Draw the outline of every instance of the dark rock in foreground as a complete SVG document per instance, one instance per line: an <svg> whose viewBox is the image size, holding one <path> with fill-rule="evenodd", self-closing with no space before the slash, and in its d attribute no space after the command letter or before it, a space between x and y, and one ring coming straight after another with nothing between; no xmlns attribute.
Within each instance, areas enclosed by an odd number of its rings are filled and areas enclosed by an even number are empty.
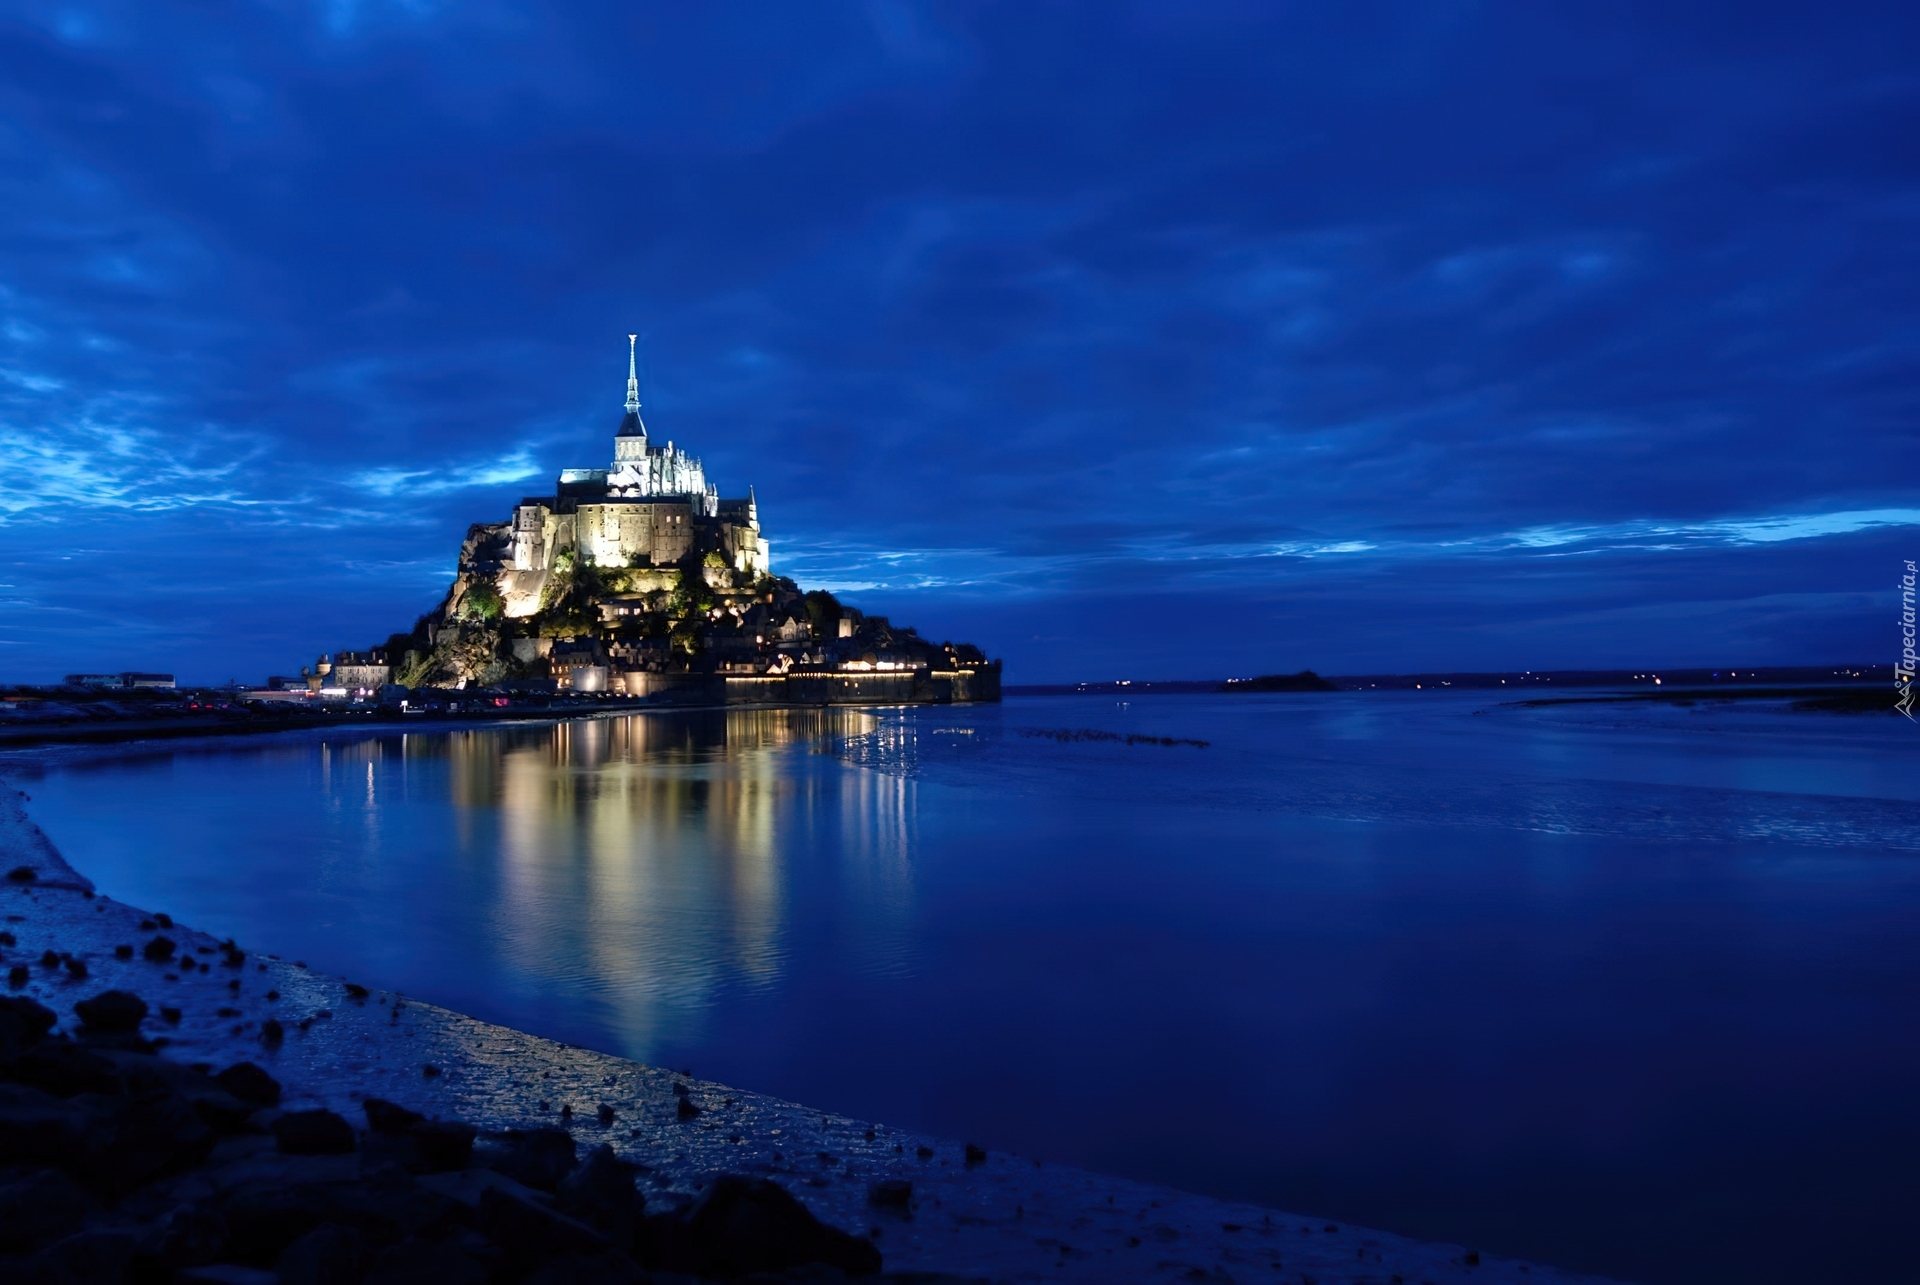
<svg viewBox="0 0 1920 1285"><path fill-rule="evenodd" d="M827 1264L855 1277L879 1272L882 1256L870 1242L822 1224L784 1188L764 1178L727 1175L719 1178L687 1210L648 1218L639 1235L642 1260L650 1267L704 1276L735 1276L758 1272L776 1273L815 1263Z"/></svg>
<svg viewBox="0 0 1920 1285"><path fill-rule="evenodd" d="M479 1148L471 1125L433 1120L383 1099L366 1100L367 1131L329 1110L277 1112L281 1086L257 1066L243 1062L215 1076L162 1059L141 1043L77 1041L53 1032L55 1014L27 998L0 999L0 1280L26 1282L279 1282L283 1285L381 1285L425 1281L438 1285L647 1283L658 1272L705 1278L818 1279L879 1273L882 1257L871 1242L823 1224L784 1188L764 1178L722 1175L693 1204L649 1215L633 1166L603 1144L579 1160L573 1138L561 1129L536 1129L489 1136ZM134 1036L148 1006L129 992L109 992L77 1005L88 1032Z"/></svg>
<svg viewBox="0 0 1920 1285"><path fill-rule="evenodd" d="M392 1135L405 1135L425 1120L424 1116L393 1103L378 1098L368 1098L363 1103L363 1109L368 1119L370 1128L377 1133Z"/></svg>
<svg viewBox="0 0 1920 1285"><path fill-rule="evenodd" d="M226 1069L214 1078L221 1088L238 1099L258 1106L277 1107L281 1097L281 1086L265 1071L251 1062L242 1062Z"/></svg>
<svg viewBox="0 0 1920 1285"><path fill-rule="evenodd" d="M29 997L0 997L0 1062L10 1061L29 1045L40 1040L57 1022L57 1014Z"/></svg>
<svg viewBox="0 0 1920 1285"><path fill-rule="evenodd" d="M126 991L110 990L74 1005L74 1010L87 1030L116 1034L136 1032L148 1013L148 1007L144 1000Z"/></svg>
<svg viewBox="0 0 1920 1285"><path fill-rule="evenodd" d="M555 1191L577 1162L574 1139L564 1129L540 1128L526 1131L511 1130L497 1139L491 1139L482 1158L482 1163L528 1187L545 1192Z"/></svg>
<svg viewBox="0 0 1920 1285"><path fill-rule="evenodd" d="M355 1132L346 1120L336 1113L322 1109L285 1114L273 1122L272 1130L281 1152L292 1155L326 1155L349 1154L355 1150Z"/></svg>

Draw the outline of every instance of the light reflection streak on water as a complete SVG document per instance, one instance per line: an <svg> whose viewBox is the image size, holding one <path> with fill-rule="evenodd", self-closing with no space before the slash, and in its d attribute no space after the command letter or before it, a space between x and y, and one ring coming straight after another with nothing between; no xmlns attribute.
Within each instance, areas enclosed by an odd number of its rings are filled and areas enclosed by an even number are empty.
<svg viewBox="0 0 1920 1285"><path fill-rule="evenodd" d="M173 764L167 775L134 777L167 800L203 781L221 800L220 859L239 862L234 873L314 933L284 945L349 973L381 976L412 993L542 1029L546 1006L561 1006L634 1056L699 1037L711 1006L722 993L774 993L791 980L796 916L820 915L828 888L847 961L865 975L902 976L914 960L916 782L896 774L846 765L843 747L859 743L876 764L911 760L917 734L898 717L847 709L649 715L337 738L232 749L135 751L139 759ZM85 856L122 892L142 895L132 873L97 849ZM149 890L156 904L180 905L177 892ZM234 787L233 771L253 774L258 788Z"/></svg>
<svg viewBox="0 0 1920 1285"><path fill-rule="evenodd" d="M780 984L787 961L791 895L792 835L814 834L833 862L843 894L860 907L853 951L862 970L898 974L911 954L913 781L866 771L795 772L792 755L810 747L874 735L879 723L866 711L835 711L739 711L697 720L636 716L562 723L543 728L460 732L437 742L415 737L422 754L445 753L455 847L469 863L497 862L489 909L482 916L496 935L499 960L538 990L587 988L609 1008L608 1020L632 1051L651 1049L670 1031L681 1041L696 1034L701 1015L719 989L767 990ZM884 730L897 743L914 734L895 725ZM413 758L415 743L401 741L402 757ZM364 752L383 757L388 746L372 744Z"/></svg>

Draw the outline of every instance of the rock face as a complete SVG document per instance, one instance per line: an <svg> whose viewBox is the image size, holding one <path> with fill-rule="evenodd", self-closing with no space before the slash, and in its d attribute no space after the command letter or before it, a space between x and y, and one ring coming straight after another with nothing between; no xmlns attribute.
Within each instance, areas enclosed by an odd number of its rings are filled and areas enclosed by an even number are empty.
<svg viewBox="0 0 1920 1285"><path fill-rule="evenodd" d="M877 1274L882 1259L870 1242L824 1225L779 1185L762 1178L722 1175L696 1203L649 1216L633 1166L602 1143L579 1160L573 1138L558 1128L512 1131L476 1141L475 1129L375 1099L366 1100L367 1131L329 1110L277 1112L281 1087L259 1067L243 1062L214 1075L164 1060L136 1037L147 1004L129 992L109 992L79 1003L81 1038L55 1033L54 1013L26 997L0 998L0 1280L30 1282L208 1281L327 1285L554 1283L645 1282L653 1270L707 1278L816 1279Z"/></svg>

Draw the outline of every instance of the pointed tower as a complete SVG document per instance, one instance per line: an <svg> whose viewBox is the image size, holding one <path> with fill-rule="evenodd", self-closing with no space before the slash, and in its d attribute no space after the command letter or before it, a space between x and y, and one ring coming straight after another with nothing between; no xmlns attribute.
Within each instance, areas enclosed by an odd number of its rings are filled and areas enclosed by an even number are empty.
<svg viewBox="0 0 1920 1285"><path fill-rule="evenodd" d="M629 370L624 416L616 435L615 467L630 462L643 461L647 453L647 430L641 418L636 354L637 336L630 334Z"/></svg>

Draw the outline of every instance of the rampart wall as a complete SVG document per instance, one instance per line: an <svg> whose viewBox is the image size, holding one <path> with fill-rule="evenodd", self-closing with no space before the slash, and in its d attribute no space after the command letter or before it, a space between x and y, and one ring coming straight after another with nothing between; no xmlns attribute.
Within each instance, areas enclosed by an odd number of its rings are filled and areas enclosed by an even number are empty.
<svg viewBox="0 0 1920 1285"><path fill-rule="evenodd" d="M831 672L778 675L715 675L682 673L628 672L613 675L608 689L627 696L653 699L663 704L760 704L829 705L941 704L1001 700L999 664L993 663L955 671Z"/></svg>

